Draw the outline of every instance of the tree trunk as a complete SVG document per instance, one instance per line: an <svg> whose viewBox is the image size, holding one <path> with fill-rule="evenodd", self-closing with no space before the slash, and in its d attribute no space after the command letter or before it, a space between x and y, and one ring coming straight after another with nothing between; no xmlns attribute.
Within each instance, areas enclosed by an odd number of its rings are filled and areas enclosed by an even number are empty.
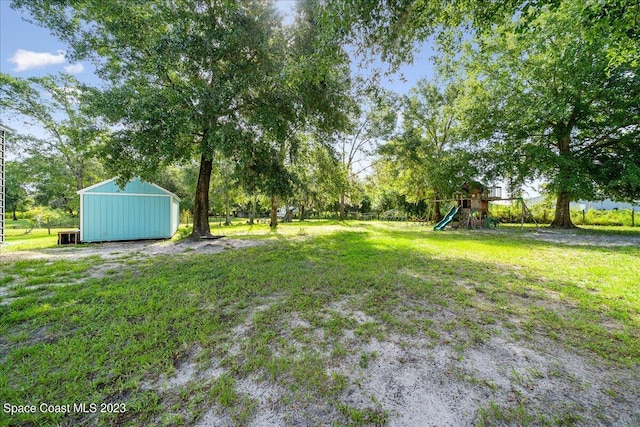
<svg viewBox="0 0 640 427"><path fill-rule="evenodd" d="M551 228L565 229L578 228L571 222L570 211L570 197L568 192L561 192L558 196L556 204L555 217L550 227Z"/></svg>
<svg viewBox="0 0 640 427"><path fill-rule="evenodd" d="M209 211L209 189L212 170L212 160L206 158L204 154L201 155L201 161L196 190L194 204L193 227L192 238L198 238L204 236L211 236L208 213Z"/></svg>
<svg viewBox="0 0 640 427"><path fill-rule="evenodd" d="M254 197L252 201L252 205L250 213L249 222L250 225L253 225L256 212L257 197Z"/></svg>
<svg viewBox="0 0 640 427"><path fill-rule="evenodd" d="M299 221L302 222L304 221L305 211L305 205L301 205L300 208L300 216Z"/></svg>
<svg viewBox="0 0 640 427"><path fill-rule="evenodd" d="M570 215L570 194L566 191L561 190L558 196L556 204L555 216L550 228L567 229L576 228L576 226L572 223ZM558 140L557 145L559 153L561 157L569 156L571 152L570 149L571 138L570 136L571 126L566 126L566 128L557 133L562 136ZM562 184L561 185L570 180L572 171L564 162L559 165L558 178Z"/></svg>
<svg viewBox="0 0 640 427"><path fill-rule="evenodd" d="M631 214L631 227L635 227L635 209L632 205ZM15 216L15 213L14 214Z"/></svg>
<svg viewBox="0 0 640 427"><path fill-rule="evenodd" d="M278 223L277 218L277 216L278 202L276 197L271 197L271 201L270 222L270 228L274 229L277 228Z"/></svg>
<svg viewBox="0 0 640 427"><path fill-rule="evenodd" d="M13 212L13 221L17 221L18 217L17 219L16 213L16 209L14 207Z"/></svg>
<svg viewBox="0 0 640 427"><path fill-rule="evenodd" d="M342 222L345 218L345 195L344 193L340 195L339 212L339 218Z"/></svg>
<svg viewBox="0 0 640 427"><path fill-rule="evenodd" d="M228 191L225 191L225 200L226 216L226 220L224 224L228 226L231 225L230 216L230 212L229 195Z"/></svg>
<svg viewBox="0 0 640 427"><path fill-rule="evenodd" d="M434 210L433 214L435 218L434 219L436 223L442 220L443 218L440 207L440 201L436 200L434 203Z"/></svg>
<svg viewBox="0 0 640 427"><path fill-rule="evenodd" d="M83 176L82 172L79 172L76 176L76 186L78 192L84 188L83 180Z"/></svg>

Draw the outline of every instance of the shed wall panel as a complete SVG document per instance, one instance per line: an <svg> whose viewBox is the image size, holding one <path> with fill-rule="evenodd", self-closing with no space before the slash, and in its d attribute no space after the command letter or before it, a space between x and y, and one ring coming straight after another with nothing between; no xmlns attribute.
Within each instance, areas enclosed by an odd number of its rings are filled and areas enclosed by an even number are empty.
<svg viewBox="0 0 640 427"><path fill-rule="evenodd" d="M176 232L179 227L180 217L180 211L179 202L176 198L172 197L171 200L172 207L171 208L171 235L173 236Z"/></svg>
<svg viewBox="0 0 640 427"><path fill-rule="evenodd" d="M127 240L163 238L170 238L173 234L171 221L172 197L167 195L159 196L141 196L117 194L113 195L99 194L92 194L88 192L83 195L83 242L100 241Z"/></svg>
<svg viewBox="0 0 640 427"><path fill-rule="evenodd" d="M81 241L86 242L170 238L175 234L179 225L179 199L172 193L153 184L142 181L138 178L134 178L123 189L119 188L114 180L108 180L82 190L78 192L81 198Z"/></svg>

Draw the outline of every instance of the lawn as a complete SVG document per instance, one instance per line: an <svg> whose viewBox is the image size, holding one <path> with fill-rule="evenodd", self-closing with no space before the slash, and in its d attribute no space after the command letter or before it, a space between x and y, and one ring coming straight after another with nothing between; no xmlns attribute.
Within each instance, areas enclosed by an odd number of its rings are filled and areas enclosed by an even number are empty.
<svg viewBox="0 0 640 427"><path fill-rule="evenodd" d="M24 234L30 229L14 229L10 228L5 231L5 244L2 248L2 253L21 251L33 249L40 249L50 247L55 247L57 243L58 231L66 230L68 229L56 229L52 228L50 234L46 228L35 228L29 231L28 234Z"/></svg>
<svg viewBox="0 0 640 427"><path fill-rule="evenodd" d="M212 245L235 239L255 241L261 245L205 254L188 247L178 255L123 254L107 259L98 255L70 258L20 259L21 251L52 246L49 237L35 230L28 239L9 235L9 254L0 260L0 356L0 400L4 403L0 425L363 425L567 425L640 425L640 378L640 249L638 244L617 245L615 239L640 240L640 230L586 230L562 235L560 243L538 238L536 230L512 228L478 232L458 231L433 232L430 228L408 223L310 221L280 225L276 233L264 225L249 226L239 222L213 231L228 236ZM23 411L35 404L34 413L7 414L7 403ZM572 243L573 239L595 239L592 245Z"/></svg>

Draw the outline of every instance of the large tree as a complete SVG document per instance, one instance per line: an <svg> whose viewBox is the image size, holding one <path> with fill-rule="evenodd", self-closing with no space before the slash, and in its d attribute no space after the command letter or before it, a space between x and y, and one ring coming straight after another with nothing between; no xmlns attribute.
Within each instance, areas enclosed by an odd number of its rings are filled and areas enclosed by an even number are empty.
<svg viewBox="0 0 640 427"><path fill-rule="evenodd" d="M280 54L280 68L270 77L269 84L263 88L263 95L255 106L253 115L257 130L256 143L246 146L246 151L236 156L237 172L248 193L253 193L257 190L271 199L270 227L277 228L277 210L282 202L291 198L295 187L299 187L300 182L295 166L310 140L304 136L312 133L316 138L327 140L335 133L348 127L347 111L353 107L348 94L351 85L348 54L335 41L335 36L320 25L317 16L321 9L320 2L308 0L297 3L295 24L282 30L282 37L276 38Z"/></svg>
<svg viewBox="0 0 640 427"><path fill-rule="evenodd" d="M324 139L305 134L305 143L295 162L292 166L298 179L294 191L294 201L300 212L300 221L303 221L309 210L323 211L341 197L344 193L347 177L340 155L335 146Z"/></svg>
<svg viewBox="0 0 640 427"><path fill-rule="evenodd" d="M336 177L339 178L336 183L340 189L339 208L339 217L341 221L345 218L345 204L348 193L356 186L359 175L370 167L372 158L378 147L390 137L396 128L397 120L395 95L387 91L377 89L365 88L362 81L352 95L357 107L350 113L351 125L347 131L337 134L334 146L341 161L340 170Z"/></svg>
<svg viewBox="0 0 640 427"><path fill-rule="evenodd" d="M7 112L16 114L27 126L35 126L43 129L43 135L17 134L12 137L12 149L25 157L38 156L51 159L51 166L60 168L56 173L64 182L59 184L79 190L103 177L102 169L96 158L98 151L103 145L108 133L91 115L85 101L86 91L76 79L69 74L21 79L0 72L0 106Z"/></svg>
<svg viewBox="0 0 640 427"><path fill-rule="evenodd" d="M477 39L477 48L467 51L467 94L465 118L468 126L477 138L484 141L491 160L490 166L494 174L520 182L528 178L545 178L549 183L549 189L558 195L553 228L573 228L569 210L570 200L582 197L591 197L609 184L610 178L601 172L602 168L620 168L636 164L637 155L633 155L640 143L640 69L632 59L612 64L606 55L614 33L601 33L600 38L587 41L584 33L591 30L574 25L582 13L580 2L538 10L535 18L528 17L528 25L523 27L519 20L510 21Z"/></svg>
<svg viewBox="0 0 640 427"><path fill-rule="evenodd" d="M11 212L13 220L16 221L17 217L16 212L22 208L25 208L29 201L29 195L27 189L29 183L28 172L23 163L15 161L6 161L5 166L6 179L5 186L5 200L7 212Z"/></svg>
<svg viewBox="0 0 640 427"><path fill-rule="evenodd" d="M270 163L276 153L282 158L282 147L290 133L290 122L298 122L299 116L317 111L315 95L324 95L322 73L331 68L338 56L332 54L332 43L324 43L311 55L292 58L297 43L285 33L271 1L217 1L195 0L128 2L109 0L97 2L14 0L13 5L30 11L34 18L71 45L70 56L77 60L88 57L94 58L98 72L110 85L94 105L119 129L105 154L110 166L123 182L133 175L151 176L162 166L196 157L201 160L194 201L194 237L210 234L208 218L210 181L214 157L218 152L231 159L243 170L251 169L252 152L268 158L258 159L259 173L269 175L253 182L278 181L279 169ZM302 36L314 35L303 31Z"/></svg>
<svg viewBox="0 0 640 427"><path fill-rule="evenodd" d="M398 179L403 185L403 189L409 200L414 201L429 198L434 200L433 208L434 219L438 222L442 217L440 210L440 200L449 197L456 191L460 189L465 180L473 178L477 173L476 167L472 159L472 155L460 129L460 120L456 103L460 90L459 83L450 83L444 87L422 80L403 99L402 118L402 130L395 138L381 148L381 152L390 158L400 170Z"/></svg>

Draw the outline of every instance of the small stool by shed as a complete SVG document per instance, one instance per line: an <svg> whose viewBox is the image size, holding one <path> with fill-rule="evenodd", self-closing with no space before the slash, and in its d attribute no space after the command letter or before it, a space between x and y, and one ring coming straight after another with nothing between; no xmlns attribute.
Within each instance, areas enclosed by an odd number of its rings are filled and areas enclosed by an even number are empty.
<svg viewBox="0 0 640 427"><path fill-rule="evenodd" d="M70 231L58 231L58 245L73 244L78 244L80 240L80 230L72 230Z"/></svg>

